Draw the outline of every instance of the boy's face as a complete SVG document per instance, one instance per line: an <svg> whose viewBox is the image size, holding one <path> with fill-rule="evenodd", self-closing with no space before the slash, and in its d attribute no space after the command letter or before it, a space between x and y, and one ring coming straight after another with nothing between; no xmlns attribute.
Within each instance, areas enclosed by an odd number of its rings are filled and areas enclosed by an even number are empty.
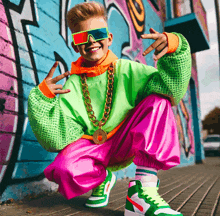
<svg viewBox="0 0 220 216"><path fill-rule="evenodd" d="M87 66L93 66L102 62L107 54L108 48L112 43L113 36L112 33L109 33L109 38L97 41L95 41L90 35L88 43L80 45L75 46L73 42L71 44L73 48L78 54L78 51L85 60ZM95 18L91 18L87 20L81 22L74 27L74 30L70 29L72 33L73 33L94 29L100 28L107 27L107 24L103 17L97 17ZM96 51L92 53L90 49L87 48L92 48L96 47L100 48Z"/></svg>

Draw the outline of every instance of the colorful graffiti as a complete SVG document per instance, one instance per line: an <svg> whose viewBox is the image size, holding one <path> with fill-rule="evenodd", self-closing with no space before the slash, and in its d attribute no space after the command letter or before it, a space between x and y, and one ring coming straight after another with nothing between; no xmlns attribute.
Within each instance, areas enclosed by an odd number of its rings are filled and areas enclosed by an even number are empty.
<svg viewBox="0 0 220 216"><path fill-rule="evenodd" d="M53 0L49 1L39 0L0 0L0 106L0 140L1 144L0 153L0 195L4 193L5 189L10 185L20 182L31 181L44 178L42 174L45 167L50 164L56 156L56 154L47 152L39 145L30 127L27 114L27 100L31 89L43 81L54 62L59 60L59 67L55 72L54 76L61 74L70 69L71 62L77 60L79 54L75 53L71 46L71 34L66 24L65 17L68 10L76 4L83 2L82 0ZM163 32L163 23L150 2L139 0L98 0L106 7L108 14L109 31L114 34L113 43L110 49L120 58L128 59L156 67L156 63L153 59L153 52L144 57L142 55L143 51L152 44L153 40L148 40L142 41L139 35L149 32L150 26L159 32ZM177 109L182 142L183 150L193 153L193 137L190 113L185 106L185 102L181 102ZM189 145L185 139L186 135L191 140ZM58 84L64 84L66 80L61 80ZM151 17L151 19L145 19L146 16Z"/></svg>
<svg viewBox="0 0 220 216"><path fill-rule="evenodd" d="M181 100L177 107L177 112L176 117L178 130L179 132L179 136L180 144L182 148L184 151L186 157L189 157L189 153L195 154L194 142L194 137L192 129L192 120L191 115L185 105L184 100Z"/></svg>
<svg viewBox="0 0 220 216"><path fill-rule="evenodd" d="M15 53L12 39L8 21L4 7L1 0L0 1L0 11L1 11L0 15L1 25L0 37L1 42L0 51L1 51L0 56L0 108L1 106L0 113L0 140L1 144L0 153L0 182L2 182L4 176L9 165L10 160L12 156L13 149L16 148L15 143L19 139L15 140L18 123L22 124L19 118L19 112L18 108L20 104L19 103L18 91L19 87L18 80L18 76L19 72L17 72L16 68L16 64Z"/></svg>

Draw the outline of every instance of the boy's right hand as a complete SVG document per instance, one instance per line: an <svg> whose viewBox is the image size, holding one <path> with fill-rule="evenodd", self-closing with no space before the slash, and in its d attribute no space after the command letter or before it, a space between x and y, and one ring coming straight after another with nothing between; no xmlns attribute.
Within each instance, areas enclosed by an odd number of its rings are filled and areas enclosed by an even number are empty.
<svg viewBox="0 0 220 216"><path fill-rule="evenodd" d="M58 65L58 62L55 62L55 63L49 72L45 79L47 85L51 91L52 92L56 95L57 94L62 94L69 93L70 91L70 89L62 90L63 87L60 83L60 85L56 85L57 82L66 77L71 74L70 73L69 71L68 71L63 74L56 76L58 77L52 78L55 70ZM57 89L61 89L61 90L57 90Z"/></svg>

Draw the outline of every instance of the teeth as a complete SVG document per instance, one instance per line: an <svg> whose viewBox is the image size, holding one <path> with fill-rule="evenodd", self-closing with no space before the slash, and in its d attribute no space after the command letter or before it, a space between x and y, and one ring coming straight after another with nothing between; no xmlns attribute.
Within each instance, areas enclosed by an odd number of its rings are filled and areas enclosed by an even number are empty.
<svg viewBox="0 0 220 216"><path fill-rule="evenodd" d="M88 50L90 51L94 51L100 49L98 48L94 48L92 49Z"/></svg>
<svg viewBox="0 0 220 216"><path fill-rule="evenodd" d="M92 50L92 51L100 49L98 48L94 48L90 50Z"/></svg>

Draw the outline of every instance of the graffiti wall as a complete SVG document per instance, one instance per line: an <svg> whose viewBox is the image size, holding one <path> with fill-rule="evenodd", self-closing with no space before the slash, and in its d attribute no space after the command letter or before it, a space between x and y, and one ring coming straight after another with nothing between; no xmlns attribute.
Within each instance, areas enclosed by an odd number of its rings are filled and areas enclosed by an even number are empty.
<svg viewBox="0 0 220 216"><path fill-rule="evenodd" d="M42 184L46 185L43 171L53 160L57 154L45 151L38 143L32 131L28 120L27 111L27 104L28 96L32 88L41 83L48 73L55 61L59 61L59 68L55 71L54 76L61 74L70 69L71 63L79 58L79 54L75 53L71 46L71 34L67 26L65 18L67 11L76 4L83 2L82 0L0 0L0 141L1 145L0 150L0 200L3 201L9 198L19 199L32 192L41 191L52 188L51 184L47 187L42 187ZM140 35L144 33L149 33L149 29L152 27L159 32L163 33L163 25L164 15L154 8L150 0L99 0L106 8L108 12L108 19L109 31L113 33L113 43L110 48L119 58L128 59L156 67L156 63L153 59L153 51L143 58L142 52L153 43L153 40L141 40ZM190 86L184 98L178 106L173 108L177 118L181 149L181 154L184 159L183 164L191 163L195 153L190 88ZM125 176L134 176L134 167L133 163L130 167L117 173L117 177L121 178ZM159 0L159 6L161 6L161 11L164 11L164 2ZM66 80L61 80L58 84L64 84Z"/></svg>

